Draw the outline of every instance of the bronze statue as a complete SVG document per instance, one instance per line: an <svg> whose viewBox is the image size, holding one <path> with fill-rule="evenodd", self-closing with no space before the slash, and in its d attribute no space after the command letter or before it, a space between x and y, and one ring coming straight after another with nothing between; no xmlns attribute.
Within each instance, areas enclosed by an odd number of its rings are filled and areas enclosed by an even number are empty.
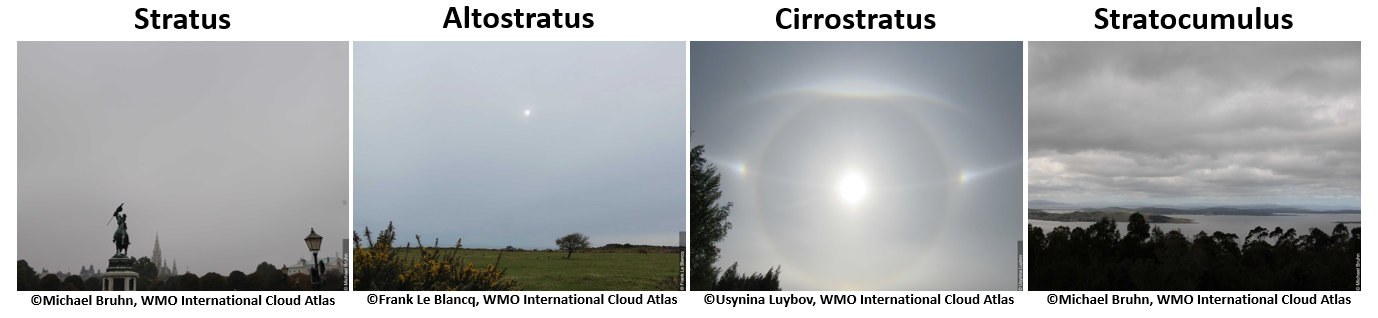
<svg viewBox="0 0 1378 318"><path fill-rule="evenodd" d="M115 211L112 217L118 221L117 229L113 237L113 241L116 245L117 249L117 255L124 255L127 253L127 249L130 244L130 240L127 231L127 222L126 224L127 214L121 215L123 202Z"/></svg>

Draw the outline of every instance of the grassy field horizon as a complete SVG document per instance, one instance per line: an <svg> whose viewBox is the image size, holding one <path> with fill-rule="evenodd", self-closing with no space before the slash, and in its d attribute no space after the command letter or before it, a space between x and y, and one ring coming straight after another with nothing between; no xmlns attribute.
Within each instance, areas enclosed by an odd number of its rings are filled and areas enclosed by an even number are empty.
<svg viewBox="0 0 1378 318"><path fill-rule="evenodd" d="M619 249L607 252L588 250L574 253L571 258L566 259L567 251L528 251L504 252L488 249L470 249L440 248L442 257L453 253L478 267L498 262L498 256L501 252L501 261L497 265L497 269L506 269L506 277L514 280L526 290L537 291L549 290L556 291L613 291L656 290L660 281L680 275L680 252L658 253L653 249L648 249L649 253L642 254L634 249ZM420 248L397 248L398 256L408 264L420 258Z"/></svg>

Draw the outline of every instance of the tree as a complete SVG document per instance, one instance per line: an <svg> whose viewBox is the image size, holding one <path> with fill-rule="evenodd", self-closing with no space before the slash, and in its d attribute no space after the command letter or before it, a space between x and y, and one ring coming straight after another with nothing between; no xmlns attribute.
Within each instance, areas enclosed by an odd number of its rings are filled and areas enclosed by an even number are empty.
<svg viewBox="0 0 1378 318"><path fill-rule="evenodd" d="M162 291L167 290L166 283L159 279L153 279L148 285L144 286L137 287L142 290L153 291ZM167 278L171 280L171 277Z"/></svg>
<svg viewBox="0 0 1378 318"><path fill-rule="evenodd" d="M691 290L711 290L719 272L713 265L719 258L720 249L716 247L716 243L721 242L732 227L731 223L725 220L730 214L731 202L719 206L717 201L722 195L720 188L720 175L714 165L708 164L702 156L704 145L698 145L691 150L690 159L691 184L690 189L691 217L691 250L690 254L691 262Z"/></svg>
<svg viewBox="0 0 1378 318"><path fill-rule="evenodd" d="M337 272L332 270L327 273L324 278L323 290L344 290L344 281L342 276L340 276Z"/></svg>
<svg viewBox="0 0 1378 318"><path fill-rule="evenodd" d="M158 278L159 271L158 264L154 264L148 257L141 257L136 260L133 266L134 271L139 274L139 276L143 278L154 279Z"/></svg>
<svg viewBox="0 0 1378 318"><path fill-rule="evenodd" d="M312 291L313 289L310 283L310 276L306 274L300 273L292 275L287 278L288 282L287 285L289 290L296 291Z"/></svg>
<svg viewBox="0 0 1378 318"><path fill-rule="evenodd" d="M149 290L149 286L151 286L156 279L152 279L144 277L138 277L134 279L136 284L135 288L139 290Z"/></svg>
<svg viewBox="0 0 1378 318"><path fill-rule="evenodd" d="M180 276L173 275L169 276L165 282L162 281L161 290L168 291L177 290L180 283Z"/></svg>
<svg viewBox="0 0 1378 318"><path fill-rule="evenodd" d="M85 290L88 291L102 291L101 280L99 277L91 277L84 280Z"/></svg>
<svg viewBox="0 0 1378 318"><path fill-rule="evenodd" d="M69 275L62 281L63 290L68 291L85 291L85 283L80 276L76 275Z"/></svg>
<svg viewBox="0 0 1378 318"><path fill-rule="evenodd" d="M247 290L262 291L267 290L267 284L266 279L263 274L264 273L257 272L247 275L246 276L249 286L252 286Z"/></svg>
<svg viewBox="0 0 1378 318"><path fill-rule="evenodd" d="M288 283L288 276L282 270L276 270L265 277L267 286L265 290L278 291L287 291L292 290Z"/></svg>
<svg viewBox="0 0 1378 318"><path fill-rule="evenodd" d="M255 273L261 274L265 279L271 277L271 273L279 270L275 266L265 261L266 262L262 262L256 266Z"/></svg>
<svg viewBox="0 0 1378 318"><path fill-rule="evenodd" d="M269 291L282 291L289 290L287 283L287 276L282 270L267 262L262 262L256 266L255 274L262 278L261 284L250 284L256 286L256 290ZM251 283L257 281L251 277L254 275L249 275Z"/></svg>
<svg viewBox="0 0 1378 318"><path fill-rule="evenodd" d="M177 287L179 291L196 291L200 290L200 278L194 274L190 273L186 273L178 278L178 283Z"/></svg>
<svg viewBox="0 0 1378 318"><path fill-rule="evenodd" d="M1028 271L1032 290L1352 290L1359 273L1355 263L1358 258L1358 230L1338 225L1329 233L1314 227L1304 232L1278 227L1271 231L1259 225L1247 233L1241 246L1239 234L1216 231L1209 235L1203 231L1189 237L1176 229L1166 233L1157 227L1151 227L1140 218L1131 216L1127 234L1115 244L1114 222L1104 219L1084 229L1058 226L1044 236L1041 228L1029 225L1030 253Z"/></svg>
<svg viewBox="0 0 1378 318"><path fill-rule="evenodd" d="M38 290L43 291L56 291L60 290L61 286L61 280L57 278L57 276L53 274L47 274L40 279L38 285Z"/></svg>
<svg viewBox="0 0 1378 318"><path fill-rule="evenodd" d="M1138 244L1149 237L1150 227L1143 216L1139 212L1135 212L1130 216L1127 228L1128 233L1124 236L1124 240L1128 243Z"/></svg>
<svg viewBox="0 0 1378 318"><path fill-rule="evenodd" d="M555 242L560 249L569 251L567 258L572 257L572 253L580 249L585 249L590 247L588 237L580 233L576 232L557 239Z"/></svg>
<svg viewBox="0 0 1378 318"><path fill-rule="evenodd" d="M28 291L37 290L38 277L36 271L29 266L26 260L18 260L17 265L17 282L19 291Z"/></svg>
<svg viewBox="0 0 1378 318"><path fill-rule="evenodd" d="M778 278L779 268L768 269L767 274L753 273L750 277L743 274L738 274L737 269L737 263L733 263L721 276L721 278L713 285L713 290L722 291L780 291Z"/></svg>
<svg viewBox="0 0 1378 318"><path fill-rule="evenodd" d="M201 290L208 291L226 291L230 288L228 282L224 276L214 272L208 272L200 278Z"/></svg>
<svg viewBox="0 0 1378 318"><path fill-rule="evenodd" d="M247 276L242 271L236 270L231 272L227 278L227 282L231 290L240 291L245 291L252 290L253 288L250 283Z"/></svg>

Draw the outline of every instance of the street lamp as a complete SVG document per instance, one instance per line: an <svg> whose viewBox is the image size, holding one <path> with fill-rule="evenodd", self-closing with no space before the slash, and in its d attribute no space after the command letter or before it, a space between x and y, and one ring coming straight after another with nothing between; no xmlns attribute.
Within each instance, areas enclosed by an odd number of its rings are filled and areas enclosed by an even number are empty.
<svg viewBox="0 0 1378 318"><path fill-rule="evenodd" d="M321 290L323 283L322 275L323 275L324 268L323 264L318 261L317 256L323 237L315 233L313 227L310 234L304 239L309 249L313 255L313 261L310 272L312 287L317 291Z"/></svg>

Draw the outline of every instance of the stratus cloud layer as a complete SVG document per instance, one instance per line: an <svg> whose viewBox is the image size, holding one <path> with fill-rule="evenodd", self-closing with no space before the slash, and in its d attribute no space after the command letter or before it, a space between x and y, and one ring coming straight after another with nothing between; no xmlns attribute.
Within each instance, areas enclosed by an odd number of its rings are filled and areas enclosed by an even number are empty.
<svg viewBox="0 0 1378 318"><path fill-rule="evenodd" d="M1029 198L1077 200L1130 199L1253 202L1301 201L1357 204L1360 184L1360 43L1281 42L1077 43L1034 42L1029 45Z"/></svg>

